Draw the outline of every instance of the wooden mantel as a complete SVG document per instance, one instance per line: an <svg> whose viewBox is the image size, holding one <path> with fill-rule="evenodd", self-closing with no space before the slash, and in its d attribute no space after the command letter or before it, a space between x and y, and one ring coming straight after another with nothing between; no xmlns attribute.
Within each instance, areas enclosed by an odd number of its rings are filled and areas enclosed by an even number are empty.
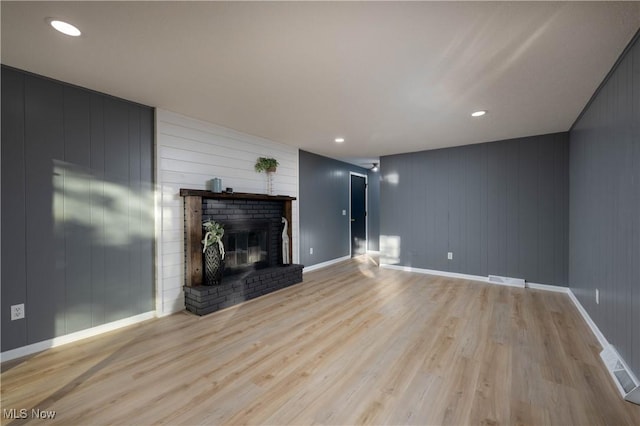
<svg viewBox="0 0 640 426"><path fill-rule="evenodd" d="M216 193L204 190L180 189L180 196L184 197L189 196L194 196L211 199L227 199L250 200L279 201L292 201L297 199L294 197L279 195L274 196L265 194L243 193L228 193L224 192L220 193Z"/></svg>
<svg viewBox="0 0 640 426"><path fill-rule="evenodd" d="M204 190L184 189L180 189L180 196L184 197L185 215L186 249L186 280L185 285L189 287L202 285L203 280L202 241L203 237L202 228L202 199L211 199L244 200L278 201L283 202L283 214L289 224L288 230L289 244L289 259L292 259L293 250L292 233L292 201L297 199L294 197L279 195L273 196L264 194L242 193L216 193Z"/></svg>

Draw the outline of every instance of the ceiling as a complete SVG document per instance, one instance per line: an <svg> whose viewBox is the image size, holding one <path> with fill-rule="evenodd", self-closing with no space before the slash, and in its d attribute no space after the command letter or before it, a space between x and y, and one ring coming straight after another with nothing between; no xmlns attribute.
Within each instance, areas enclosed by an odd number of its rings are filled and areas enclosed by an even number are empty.
<svg viewBox="0 0 640 426"><path fill-rule="evenodd" d="M71 83L263 137L323 155L363 164L383 155L475 143L568 130L640 26L640 2L158 2L2 2L2 63ZM81 29L84 35L74 38L55 32L45 20L51 17L67 20ZM483 118L472 118L469 113L483 108L489 111ZM340 135L347 140L340 145L333 140Z"/></svg>

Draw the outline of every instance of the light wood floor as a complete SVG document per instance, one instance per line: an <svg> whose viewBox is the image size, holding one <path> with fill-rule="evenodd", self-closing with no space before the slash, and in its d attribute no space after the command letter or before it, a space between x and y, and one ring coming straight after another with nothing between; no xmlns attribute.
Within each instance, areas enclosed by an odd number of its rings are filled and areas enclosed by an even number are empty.
<svg viewBox="0 0 640 426"><path fill-rule="evenodd" d="M566 295L379 269L364 257L304 275L304 283L200 319L184 312L2 364L2 408L56 410L56 418L46 424L307 424L427 424L640 425L640 407L621 400L599 359L599 345Z"/></svg>

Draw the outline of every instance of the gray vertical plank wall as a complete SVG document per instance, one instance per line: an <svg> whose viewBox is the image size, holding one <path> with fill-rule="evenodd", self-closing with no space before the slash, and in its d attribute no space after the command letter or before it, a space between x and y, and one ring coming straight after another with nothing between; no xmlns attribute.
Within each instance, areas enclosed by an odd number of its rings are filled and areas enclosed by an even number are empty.
<svg viewBox="0 0 640 426"><path fill-rule="evenodd" d="M368 229L368 249L371 251L379 251L379 202L380 182L381 176L379 172L370 170L367 172L368 180L368 193L367 191L368 213L367 223Z"/></svg>
<svg viewBox="0 0 640 426"><path fill-rule="evenodd" d="M3 66L2 71L2 285L2 330L1 350L6 351L153 310L153 213L152 190L153 110L149 108ZM10 305L25 303L26 318L10 321Z"/></svg>
<svg viewBox="0 0 640 426"><path fill-rule="evenodd" d="M380 224L381 262L398 265L483 276L498 275L519 278L536 283L567 286L568 226L568 133L559 133L510 140L381 157L382 180L380 191ZM447 260L447 252L453 252L453 260Z"/></svg>
<svg viewBox="0 0 640 426"><path fill-rule="evenodd" d="M637 117L640 112L640 54L636 48L633 58L634 62L633 66L635 83L633 91L633 109L636 117L633 121L632 130L636 140L633 144L633 156L635 163L633 178L637 185L634 192L629 195L632 199L635 194L636 218L640 217L640 135L640 121ZM627 288L628 299L634 301L633 311L629 316L630 324L640 324L640 262L636 262L635 287L632 282ZM636 376L640 376L640 339L636 327L628 327L628 338L633 348L634 354L633 363ZM636 255L636 259L640 259L640 224L636 223L635 231L637 237L631 241L632 249Z"/></svg>
<svg viewBox="0 0 640 426"><path fill-rule="evenodd" d="M91 275L90 279L92 315L92 327L105 323L105 292L106 273L105 256L106 248L103 242L106 240L105 213L102 202L105 198L104 182L105 178L105 152L104 113L104 97L97 94L91 93L90 136L90 148L92 177L90 182L91 188L91 202L90 225L94 232L94 238L90 240L91 262Z"/></svg>
<svg viewBox="0 0 640 426"><path fill-rule="evenodd" d="M104 99L104 115L105 123L110 123L105 129L105 197L109 207L105 213L105 219L112 217L117 220L106 222L105 259L105 288L109 290L105 292L105 322L111 322L131 315L131 305L122 301L129 300L129 292L130 288L129 275L131 267L130 262L130 241L127 234L123 239L119 233L124 229L129 228L128 217L121 214L124 209L128 210L129 152L129 105L114 99Z"/></svg>
<svg viewBox="0 0 640 426"><path fill-rule="evenodd" d="M610 343L615 347L637 376L640 376L640 107L640 43L637 35L570 131L570 239L569 280L573 292ZM596 304L595 289L600 291L600 303Z"/></svg>
<svg viewBox="0 0 640 426"><path fill-rule="evenodd" d="M90 194L90 144L88 143L90 136L90 93L71 87L63 87L64 166L59 168L64 171L64 248L67 258L65 273L66 287L64 291L67 314L65 316L67 333L81 330L92 321L91 305L84 302L91 299L91 286L87 285L91 278L91 257L90 244L91 238L87 238L87 225L81 222L81 217L90 218L91 212Z"/></svg>
<svg viewBox="0 0 640 426"><path fill-rule="evenodd" d="M63 199L57 196L64 188L64 170L53 159L64 159L63 96L63 87L51 81L28 75L25 78L25 170L15 170L16 174L23 172L26 176L26 271L26 287L27 291L25 305L28 344L62 334L65 328L65 316L59 313L64 312L66 295L64 285L66 254L64 247L64 221L59 219L64 216L64 206ZM11 169L12 165L3 162L3 168ZM3 214L12 214L11 210L5 207ZM12 181L6 182L2 181L2 186L10 185ZM2 143L12 144L12 141L3 139Z"/></svg>
<svg viewBox="0 0 640 426"><path fill-rule="evenodd" d="M300 150L299 155L299 200L300 234L300 260L303 265L310 266L350 255L349 187L350 183L350 171L366 175L368 170L354 165ZM370 215L378 206L370 204L367 207ZM342 210L346 210L347 216L342 216ZM310 255L310 248L315 252Z"/></svg>
<svg viewBox="0 0 640 426"><path fill-rule="evenodd" d="M26 299L26 205L24 131L24 77L17 73L6 73L2 71L1 82L1 109L2 113L1 128L2 141L1 145L2 173L2 186L1 190L2 204L1 226L2 230L1 250L2 254L1 283L1 298L2 306L0 323L2 324L1 335L3 349L6 341L15 346L26 346L26 321L10 321L9 306L21 303ZM14 143L8 144L9 139ZM9 215L9 205L11 210Z"/></svg>

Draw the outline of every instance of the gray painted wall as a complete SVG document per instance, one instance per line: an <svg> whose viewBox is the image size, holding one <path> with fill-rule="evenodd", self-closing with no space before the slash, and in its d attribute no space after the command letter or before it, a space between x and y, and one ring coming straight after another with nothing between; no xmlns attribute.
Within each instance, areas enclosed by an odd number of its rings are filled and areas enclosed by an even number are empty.
<svg viewBox="0 0 640 426"><path fill-rule="evenodd" d="M573 292L610 343L614 345L636 375L640 375L640 44L637 37L570 131L570 237L569 282ZM595 288L600 290L600 304L595 303Z"/></svg>
<svg viewBox="0 0 640 426"><path fill-rule="evenodd" d="M368 249L371 251L378 251L379 247L380 215L379 211L380 199L380 184L381 176L380 171L373 171L369 170L367 174L368 176L368 202L369 206L368 215Z"/></svg>
<svg viewBox="0 0 640 426"><path fill-rule="evenodd" d="M5 351L153 310L154 303L153 254L154 229L152 187L153 127L153 109L2 66L2 306L2 331L1 350ZM25 303L26 319L10 321L10 305Z"/></svg>
<svg viewBox="0 0 640 426"><path fill-rule="evenodd" d="M484 276L489 274L521 278L531 282L567 286L568 226L568 133L558 133L510 140L381 157L380 221L381 262L412 267ZM449 251L453 252L453 260L446 259Z"/></svg>
<svg viewBox="0 0 640 426"><path fill-rule="evenodd" d="M309 266L350 255L349 225L349 201L350 171L366 175L368 171L363 168L308 152L299 150L299 204L300 227L300 260L302 265ZM369 214L378 207L370 204L368 208ZM310 255L310 248L314 248L314 253ZM342 216L342 210L346 211L347 215Z"/></svg>

